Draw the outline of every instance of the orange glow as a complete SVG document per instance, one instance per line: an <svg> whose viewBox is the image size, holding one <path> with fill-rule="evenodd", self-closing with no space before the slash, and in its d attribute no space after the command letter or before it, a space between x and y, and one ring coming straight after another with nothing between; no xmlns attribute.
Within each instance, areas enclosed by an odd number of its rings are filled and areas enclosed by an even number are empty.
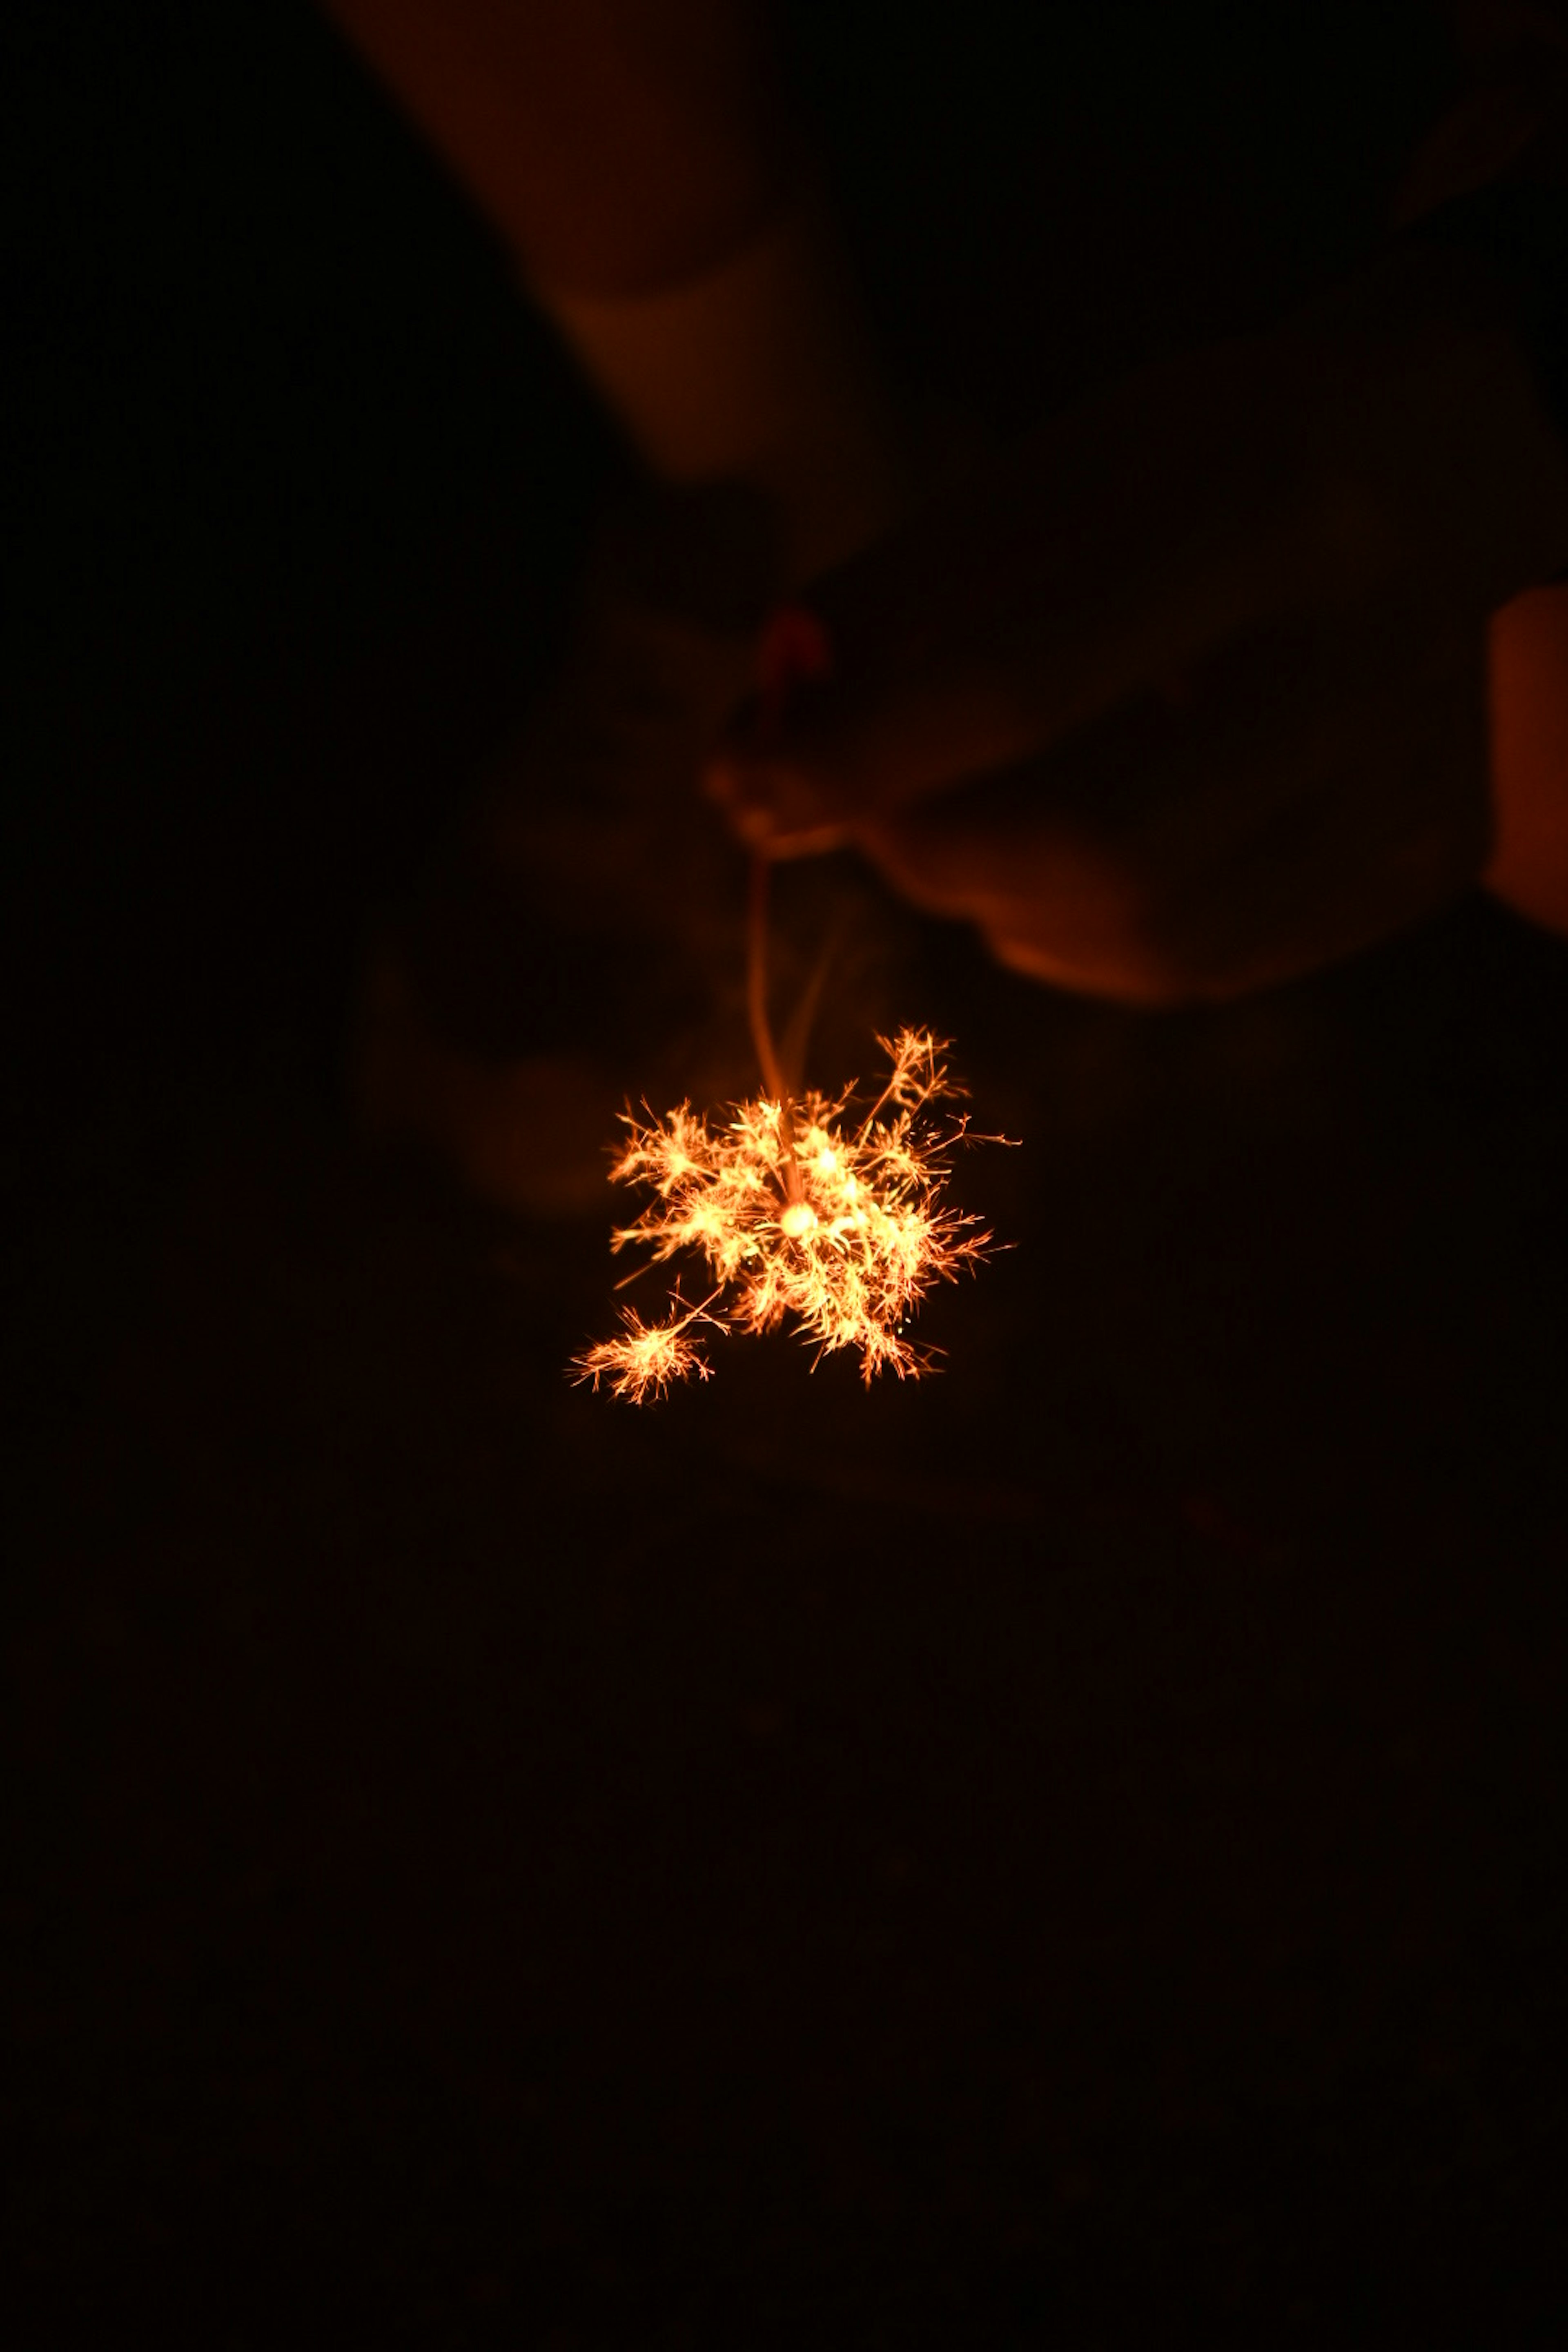
<svg viewBox="0 0 1568 2352"><path fill-rule="evenodd" d="M703 1381L711 1377L711 1368L699 1347L688 1335L692 1324L714 1320L700 1308L682 1309L677 1294L674 1313L664 1325L647 1326L632 1308L622 1309L623 1332L618 1338L595 1344L573 1361L581 1381L588 1381L597 1391L601 1380L608 1380L612 1395L641 1403L665 1395L673 1381L695 1375Z"/></svg>
<svg viewBox="0 0 1568 2352"><path fill-rule="evenodd" d="M637 1402L665 1393L671 1381L711 1370L692 1332L716 1299L729 1300L722 1327L760 1334L791 1322L820 1357L847 1348L858 1350L865 1381L887 1369L906 1379L931 1370L933 1358L906 1339L906 1323L933 1284L975 1265L993 1245L974 1217L943 1205L951 1150L968 1135L963 1116L928 1117L931 1107L960 1094L941 1057L946 1047L928 1033L906 1031L881 1045L892 1066L883 1091L863 1115L853 1116L854 1087L831 1098L809 1089L794 1101L759 1098L736 1105L726 1125L713 1128L684 1104L658 1122L623 1114L631 1137L611 1181L642 1186L653 1196L635 1222L614 1234L615 1249L647 1244L654 1265L689 1250L700 1255L716 1287L700 1309L678 1308L667 1325L649 1328L628 1313L623 1336L599 1343L574 1360L578 1378Z"/></svg>

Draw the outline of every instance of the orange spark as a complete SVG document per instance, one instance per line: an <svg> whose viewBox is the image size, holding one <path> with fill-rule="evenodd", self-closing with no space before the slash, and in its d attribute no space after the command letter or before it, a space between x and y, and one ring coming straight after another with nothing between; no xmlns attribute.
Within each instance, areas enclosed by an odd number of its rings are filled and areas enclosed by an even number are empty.
<svg viewBox="0 0 1568 2352"><path fill-rule="evenodd" d="M700 1308L679 1311L662 1325L646 1326L635 1309L622 1309L623 1332L619 1337L592 1346L573 1361L580 1383L590 1382L596 1392L602 1379L608 1379L613 1395L639 1402L665 1395L672 1382L695 1374L703 1381L711 1377L711 1368L697 1344L688 1335L691 1324L714 1320Z"/></svg>
<svg viewBox="0 0 1568 2352"><path fill-rule="evenodd" d="M726 1297L729 1327L762 1334L790 1319L820 1357L844 1348L858 1349L865 1381L889 1368L901 1379L930 1370L932 1359L904 1337L908 1320L933 1284L974 1265L993 1245L974 1217L942 1205L952 1150L968 1134L963 1116L928 1117L931 1106L961 1093L941 1058L947 1047L928 1033L907 1031L879 1043L892 1066L886 1086L864 1116L853 1117L854 1086L831 1098L811 1089L788 1102L763 1097L737 1104L725 1126L714 1128L685 1104L658 1121L623 1114L631 1137L611 1181L642 1185L652 1196L635 1223L616 1232L612 1246L647 1245L653 1265L690 1249L702 1258L716 1286L702 1309L684 1309L668 1324L650 1329L627 1313L625 1332L574 1360L580 1379L612 1378L613 1393L642 1402L694 1371L705 1379L711 1370L688 1328L714 1299Z"/></svg>

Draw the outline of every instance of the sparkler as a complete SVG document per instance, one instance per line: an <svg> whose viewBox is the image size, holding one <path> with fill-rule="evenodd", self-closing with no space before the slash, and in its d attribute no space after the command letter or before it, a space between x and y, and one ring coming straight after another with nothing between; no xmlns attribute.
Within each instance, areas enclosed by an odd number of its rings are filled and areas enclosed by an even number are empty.
<svg viewBox="0 0 1568 2352"><path fill-rule="evenodd" d="M764 1090L714 1124L685 1104L658 1118L622 1113L629 1138L609 1181L641 1187L651 1196L635 1221L613 1233L613 1250L645 1245L653 1267L689 1251L703 1261L713 1286L695 1307L672 1292L668 1319L654 1326L624 1308L621 1334L590 1347L572 1361L577 1380L638 1403L664 1396L676 1380L712 1376L700 1337L703 1328L763 1334L790 1321L821 1358L845 1349L858 1349L866 1383L889 1370L902 1381L931 1370L936 1351L920 1349L905 1336L910 1318L934 1284L974 1268L994 1245L978 1218L943 1203L953 1149L970 1138L967 1116L942 1108L963 1096L943 1058L950 1045L920 1029L877 1040L890 1066L880 1093L862 1108L854 1081L834 1097L788 1085L768 1024L766 977L767 861L752 859L749 928L748 1011ZM799 615L774 642L773 707L784 688L779 671L799 645ZM821 647L807 646L807 657L820 665Z"/></svg>

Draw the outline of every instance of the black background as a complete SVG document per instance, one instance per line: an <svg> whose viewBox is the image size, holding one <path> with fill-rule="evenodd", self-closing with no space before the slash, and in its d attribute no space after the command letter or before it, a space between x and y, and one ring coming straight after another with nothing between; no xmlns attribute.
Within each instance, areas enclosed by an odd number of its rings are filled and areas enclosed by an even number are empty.
<svg viewBox="0 0 1568 2352"><path fill-rule="evenodd" d="M549 674L585 534L630 473L459 198L307 9L224 5L12 11L12 712L4 869L12 1416L5 1865L9 2303L27 2344L75 2343L133 2321L174 2344L1088 2343L1233 2326L1249 2340L1504 2335L1561 2316L1567 1381L1563 1347L1568 954L1479 899L1349 970L1224 1013L1149 1020L1057 1000L989 970L961 935L919 933L902 1010L954 1030L981 1119L1024 1139L963 1173L1017 1250L931 1313L943 1378L873 1395L783 1342L726 1348L718 1381L640 1418L566 1386L560 1367L608 1311L605 1217L545 1226L481 1210L357 1140L343 1106L349 1013L366 923L411 888L471 778ZM793 52L886 341L906 381L1005 430L1152 352L1272 314L1359 251L1450 68L1421 11L1194 10L963 14L795 8Z"/></svg>

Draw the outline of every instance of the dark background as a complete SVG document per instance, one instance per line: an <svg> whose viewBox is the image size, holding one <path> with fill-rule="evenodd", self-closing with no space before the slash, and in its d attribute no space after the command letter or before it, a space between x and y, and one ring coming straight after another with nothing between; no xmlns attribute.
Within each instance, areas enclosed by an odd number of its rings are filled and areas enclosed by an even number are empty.
<svg viewBox="0 0 1568 2352"><path fill-rule="evenodd" d="M1508 2339L1562 2315L1568 1373L1563 1350L1568 951L1479 900L1350 969L1227 1013L1152 1020L1058 1000L992 971L962 935L920 930L900 976L907 1016L952 1030L983 1124L1023 1138L961 1177L1017 1249L927 1317L944 1376L870 1394L785 1342L726 1347L718 1381L640 1417L566 1385L563 1360L608 1314L608 1214L546 1225L482 1209L354 1134L344 1066L366 927L408 897L473 778L550 675L586 535L630 474L466 208L309 9L222 4L12 10L11 709L4 872L7 1329L16 1374L7 1502L6 2301L28 2346L98 2340L111 2324L227 2348L311 2339L567 2346L1086 2342L1231 2326L1249 2340ZM989 6L929 25L910 10L793 8L794 57L889 352L919 393L1005 430L1146 354L1272 314L1368 246L1402 156L1447 87L1445 52L1422 10L1036 11Z"/></svg>

